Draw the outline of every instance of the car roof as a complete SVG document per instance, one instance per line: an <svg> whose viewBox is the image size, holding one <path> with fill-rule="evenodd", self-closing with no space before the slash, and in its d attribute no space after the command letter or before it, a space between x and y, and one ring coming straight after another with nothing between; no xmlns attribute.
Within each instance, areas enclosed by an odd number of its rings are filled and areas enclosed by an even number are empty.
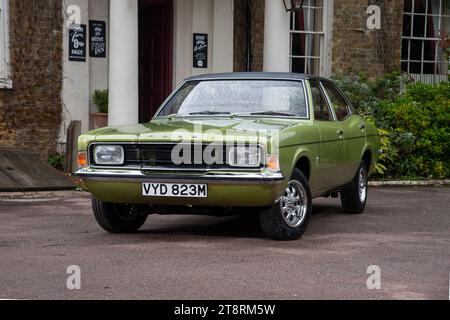
<svg viewBox="0 0 450 320"><path fill-rule="evenodd" d="M194 76L185 80L188 81L194 81L217 80L236 80L243 79L247 80L256 79L261 79L268 80L272 79L301 80L305 80L314 79L318 80L329 81L330 80L324 78L313 75L296 73L278 72L237 72L235 73L225 73L207 74Z"/></svg>

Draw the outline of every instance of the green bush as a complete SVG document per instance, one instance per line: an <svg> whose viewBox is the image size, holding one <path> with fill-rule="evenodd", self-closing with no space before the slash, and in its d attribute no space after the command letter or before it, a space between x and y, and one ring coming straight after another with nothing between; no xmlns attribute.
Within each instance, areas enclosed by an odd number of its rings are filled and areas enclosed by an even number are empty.
<svg viewBox="0 0 450 320"><path fill-rule="evenodd" d="M64 155L57 154L53 154L48 156L48 164L52 166L56 169L61 171L65 170L64 169L65 158Z"/></svg>
<svg viewBox="0 0 450 320"><path fill-rule="evenodd" d="M93 101L93 102L98 108L100 113L108 113L108 90L95 90L92 97Z"/></svg>
<svg viewBox="0 0 450 320"><path fill-rule="evenodd" d="M337 82L354 102L355 106L361 114L375 123L380 129L382 148L384 152L376 169L377 177L388 178L414 178L419 177L439 179L450 177L450 83L446 82L438 85L430 85L419 83L414 84L407 74L393 73L371 81L363 75L340 76L336 78Z"/></svg>
<svg viewBox="0 0 450 320"><path fill-rule="evenodd" d="M386 129L391 130L391 139L399 151L398 156L398 165L392 173L397 176L412 175L412 174L423 177L439 179L450 177L450 83L446 82L438 85L428 85L420 83L409 85L405 93L392 102L384 102L380 104L381 113L385 119L379 123L383 125L390 124Z"/></svg>

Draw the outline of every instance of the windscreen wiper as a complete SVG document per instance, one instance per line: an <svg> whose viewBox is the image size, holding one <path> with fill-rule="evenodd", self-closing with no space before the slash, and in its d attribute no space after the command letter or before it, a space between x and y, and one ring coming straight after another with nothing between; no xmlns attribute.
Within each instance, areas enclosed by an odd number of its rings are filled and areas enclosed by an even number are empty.
<svg viewBox="0 0 450 320"><path fill-rule="evenodd" d="M267 111L263 112L258 112L250 113L250 115L259 115L276 116L297 116L296 114L285 112Z"/></svg>
<svg viewBox="0 0 450 320"><path fill-rule="evenodd" d="M198 112L193 112L188 115L228 115L231 113L229 112L223 112L207 111L202 111Z"/></svg>

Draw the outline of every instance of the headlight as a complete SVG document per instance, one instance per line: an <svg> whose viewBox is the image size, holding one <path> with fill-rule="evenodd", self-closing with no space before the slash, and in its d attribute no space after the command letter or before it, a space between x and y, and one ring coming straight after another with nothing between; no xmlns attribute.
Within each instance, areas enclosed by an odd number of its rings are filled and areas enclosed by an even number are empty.
<svg viewBox="0 0 450 320"><path fill-rule="evenodd" d="M93 153L94 159L95 164L100 165L124 165L124 150L122 146L106 145L102 146L96 146Z"/></svg>
<svg viewBox="0 0 450 320"><path fill-rule="evenodd" d="M230 149L228 160L231 167L260 167L261 164L263 149L257 146L238 146Z"/></svg>

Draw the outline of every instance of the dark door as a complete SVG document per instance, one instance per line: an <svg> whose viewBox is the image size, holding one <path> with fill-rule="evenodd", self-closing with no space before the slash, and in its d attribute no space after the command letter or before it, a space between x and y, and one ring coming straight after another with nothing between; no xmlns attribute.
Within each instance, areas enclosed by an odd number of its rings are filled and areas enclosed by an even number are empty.
<svg viewBox="0 0 450 320"><path fill-rule="evenodd" d="M139 12L139 32L140 48L139 52L140 70L140 96L139 119L140 123L150 121L153 116L161 104L172 91L172 43L173 39L172 34L172 1L158 1L158 4L141 4Z"/></svg>

